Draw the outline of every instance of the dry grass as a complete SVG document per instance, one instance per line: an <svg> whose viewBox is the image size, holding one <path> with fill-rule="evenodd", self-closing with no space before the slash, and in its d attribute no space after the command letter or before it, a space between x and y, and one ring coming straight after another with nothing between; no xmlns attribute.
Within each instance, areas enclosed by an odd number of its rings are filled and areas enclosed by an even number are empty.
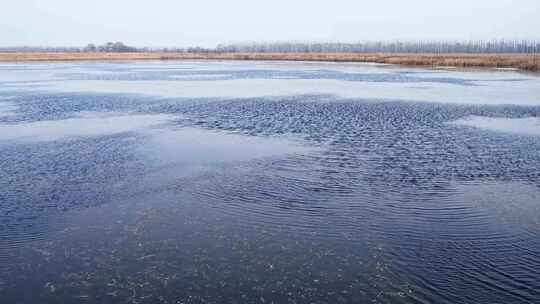
<svg viewBox="0 0 540 304"><path fill-rule="evenodd" d="M111 60L171 60L194 59L237 60L275 60L353 62L368 62L417 66L468 68L512 68L530 71L540 71L540 55L514 54L374 54L352 53L0 53L0 62L54 61Z"/></svg>

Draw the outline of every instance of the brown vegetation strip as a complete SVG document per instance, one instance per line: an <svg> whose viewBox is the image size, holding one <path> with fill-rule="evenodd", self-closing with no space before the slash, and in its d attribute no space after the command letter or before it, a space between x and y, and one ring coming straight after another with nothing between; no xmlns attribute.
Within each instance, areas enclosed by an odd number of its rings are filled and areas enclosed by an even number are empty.
<svg viewBox="0 0 540 304"><path fill-rule="evenodd" d="M530 71L540 71L540 54L526 54L387 54L379 53L375 54L355 53L155 53L150 53L0 53L0 62L54 61L110 60L171 60L194 59L235 60L275 60L308 61L357 62L367 62L416 66L443 67L472 68L512 68Z"/></svg>

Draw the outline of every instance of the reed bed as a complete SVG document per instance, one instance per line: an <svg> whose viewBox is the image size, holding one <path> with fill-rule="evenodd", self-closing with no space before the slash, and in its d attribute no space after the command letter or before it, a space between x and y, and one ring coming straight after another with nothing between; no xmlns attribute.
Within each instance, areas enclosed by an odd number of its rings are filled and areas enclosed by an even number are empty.
<svg viewBox="0 0 540 304"><path fill-rule="evenodd" d="M517 69L527 71L540 71L540 54L401 54L379 53L220 53L216 52L206 53L176 53L154 52L119 53L30 53L0 53L0 62L62 61L90 61L127 60L185 60L189 59L202 60L269 60L347 62L366 62L439 68L439 67L472 68L494 68Z"/></svg>

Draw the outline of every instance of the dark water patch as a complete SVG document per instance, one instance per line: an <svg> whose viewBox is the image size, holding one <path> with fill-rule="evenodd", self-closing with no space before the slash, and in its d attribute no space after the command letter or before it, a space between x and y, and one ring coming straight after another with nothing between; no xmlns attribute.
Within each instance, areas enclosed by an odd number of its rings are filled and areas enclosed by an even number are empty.
<svg viewBox="0 0 540 304"><path fill-rule="evenodd" d="M0 117L0 123L14 123L57 120L78 117L81 112L96 112L103 113L110 112L114 113L137 112L143 112L153 104L160 101L160 98L144 97L135 95L117 94L68 93L55 93L38 91L29 92L8 91L4 94L14 97L9 100L13 106L15 115Z"/></svg>
<svg viewBox="0 0 540 304"><path fill-rule="evenodd" d="M13 262L9 269L20 274L17 280L9 280L10 285L23 280L40 292L29 295L30 299L50 301L61 299L76 302L81 294L90 300L111 303L128 300L147 303L177 299L188 302L258 301L262 298L271 301L351 301L355 299L371 299L398 289L390 289L385 281L392 273L387 273L377 252L370 252L369 248L361 243L301 234L284 224L281 230L268 229L264 222L249 229L237 224L237 216L222 213L222 208L210 208L198 198L183 194L180 202L178 192L163 192L139 197L120 207L90 210L80 217L76 215L71 228L66 230L58 240L34 245L21 260L39 260L48 259L46 263L31 263L32 270L41 275L27 277L24 263ZM19 299L16 289L8 289L6 299ZM44 274L59 273L63 275L50 277ZM369 262L361 257L372 256Z"/></svg>
<svg viewBox="0 0 540 304"><path fill-rule="evenodd" d="M33 123L22 124L18 133L24 133L20 140L16 135L2 134L0 138L14 136L11 141L0 141L3 154L2 160L3 170L0 175L0 183L4 191L0 194L2 206L2 227L4 240L8 246L24 242L28 235L38 238L48 229L42 222L47 222L49 214L83 208L98 206L148 191L152 192L153 187L162 188L164 183L214 168L221 164L232 163L253 159L305 152L314 150L284 139L264 139L185 128L170 131L152 127L156 118L163 129L162 115L137 115L127 116L100 117L95 119L71 119L52 121L31 129L33 136L27 139L29 132L25 132ZM107 125L96 129L92 124L90 133L82 124L88 123ZM144 123L138 128L132 125L138 121ZM62 123L62 127L56 132L56 123ZM49 125L55 125L52 131L48 131Z"/></svg>
<svg viewBox="0 0 540 304"><path fill-rule="evenodd" d="M0 183L3 189L0 195L3 238L17 237L22 227L31 228L37 236L45 229L39 225L38 218L51 211L64 211L79 206L89 207L99 205L110 200L112 194L121 192L130 181L129 176L134 177L140 167L131 151L133 139L125 136L110 136L96 139L75 140L61 143L53 142L42 142L38 144L21 144L10 146L2 145L2 170L0 174Z"/></svg>

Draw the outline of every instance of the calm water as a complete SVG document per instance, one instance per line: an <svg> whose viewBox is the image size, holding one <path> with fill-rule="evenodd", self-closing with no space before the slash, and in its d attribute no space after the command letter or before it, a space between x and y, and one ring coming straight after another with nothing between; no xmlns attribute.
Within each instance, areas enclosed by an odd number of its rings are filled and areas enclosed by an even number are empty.
<svg viewBox="0 0 540 304"><path fill-rule="evenodd" d="M23 64L0 64L0 303L540 303L540 76L509 72L481 71L438 71L355 64L184 61L166 62Z"/></svg>

